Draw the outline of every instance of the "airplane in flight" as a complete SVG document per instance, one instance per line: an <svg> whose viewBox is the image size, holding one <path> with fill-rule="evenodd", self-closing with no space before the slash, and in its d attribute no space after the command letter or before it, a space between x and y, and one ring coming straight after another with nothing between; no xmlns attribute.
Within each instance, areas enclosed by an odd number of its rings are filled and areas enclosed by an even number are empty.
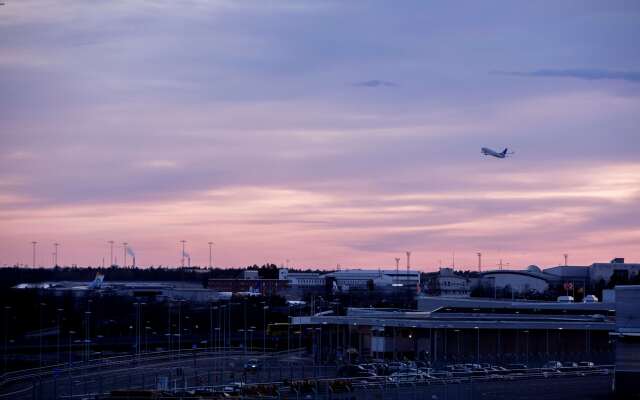
<svg viewBox="0 0 640 400"><path fill-rule="evenodd" d="M510 155L514 154L513 152L509 152L507 148L505 148L502 152L498 152L493 150L489 148L484 147L480 149L482 154L487 156L491 156L502 159L507 157Z"/></svg>

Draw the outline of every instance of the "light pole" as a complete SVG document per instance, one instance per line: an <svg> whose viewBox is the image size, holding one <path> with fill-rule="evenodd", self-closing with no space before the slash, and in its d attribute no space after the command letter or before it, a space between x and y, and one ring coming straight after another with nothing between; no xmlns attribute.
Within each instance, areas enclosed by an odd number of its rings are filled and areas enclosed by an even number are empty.
<svg viewBox="0 0 640 400"><path fill-rule="evenodd" d="M263 354L266 355L266 332L267 328L266 317L266 311L269 307L266 305L264 305L263 308Z"/></svg>
<svg viewBox="0 0 640 400"><path fill-rule="evenodd" d="M7 369L8 347L8 317L9 311L11 308L11 306L4 306L4 351L3 355L4 361L4 366L3 371L7 372L6 371Z"/></svg>
<svg viewBox="0 0 640 400"><path fill-rule="evenodd" d="M76 332L72 330L69 331L68 344L68 356L69 370L71 369L72 363L72 338L73 336Z"/></svg>
<svg viewBox="0 0 640 400"><path fill-rule="evenodd" d="M477 334L477 362L479 365L480 361L480 341L479 328L480 327L476 326L473 328L476 330Z"/></svg>
<svg viewBox="0 0 640 400"><path fill-rule="evenodd" d="M178 300L178 354L180 357L181 351L181 343L182 331L181 324L182 320L181 315L181 309L182 299Z"/></svg>
<svg viewBox="0 0 640 400"><path fill-rule="evenodd" d="M526 333L526 362L528 366L529 360L529 330L525 330L522 332Z"/></svg>
<svg viewBox="0 0 640 400"><path fill-rule="evenodd" d="M60 314L64 311L62 308L58 308L57 311L57 339L57 358L56 356L57 363L60 363L60 337L61 331Z"/></svg>
<svg viewBox="0 0 640 400"><path fill-rule="evenodd" d="M248 331L249 331L249 336L250 334L249 340L250 352L253 352L253 333L255 330L255 326L251 326Z"/></svg>
<svg viewBox="0 0 640 400"><path fill-rule="evenodd" d="M150 321L146 321L145 328L144 340L145 342L145 353L148 353L148 331L153 329L151 327L147 325Z"/></svg>
<svg viewBox="0 0 640 400"><path fill-rule="evenodd" d="M134 334L134 342L135 354L136 358L138 358L140 350L139 328L140 316L140 307L141 303L137 302L134 302L135 309Z"/></svg>
<svg viewBox="0 0 640 400"><path fill-rule="evenodd" d="M214 243L210 241L208 242L209 248L209 268L212 268L212 246Z"/></svg>
<svg viewBox="0 0 640 400"><path fill-rule="evenodd" d="M243 300L243 318L244 320L243 325L244 339L243 350L246 356L247 338L247 311L246 307L247 305L247 301L245 297Z"/></svg>
<svg viewBox="0 0 640 400"><path fill-rule="evenodd" d="M170 300L169 299L168 308L168 349L171 354L172 347L171 342L172 342L172 338L171 319L171 312L172 304Z"/></svg>
<svg viewBox="0 0 640 400"><path fill-rule="evenodd" d="M214 308L211 303L209 305L209 317L210 321L209 328L210 333L209 336L209 344L210 350L213 350L214 346L213 339L213 310ZM215 307L216 310L218 308L216 307Z"/></svg>
<svg viewBox="0 0 640 400"><path fill-rule="evenodd" d="M46 306L46 303L40 303L39 314L40 333L39 336L39 365L41 368L43 364L42 343L42 339L43 335L42 329L43 331L42 324L42 308Z"/></svg>
<svg viewBox="0 0 640 400"><path fill-rule="evenodd" d="M32 265L34 269L36 266L36 246L38 242L37 241L33 241L31 242L32 246Z"/></svg>
<svg viewBox="0 0 640 400"><path fill-rule="evenodd" d="M54 267L57 267L58 265L58 247L61 245L57 242L53 244L54 246Z"/></svg>
<svg viewBox="0 0 640 400"><path fill-rule="evenodd" d="M226 348L225 317L225 311L227 307L227 305L222 305L219 307L219 311L218 324L220 330L220 334L218 340L223 352L224 352Z"/></svg>
<svg viewBox="0 0 640 400"><path fill-rule="evenodd" d="M90 321L91 311L86 311L85 314L85 333L86 331L85 338L85 354L86 352L85 358L87 362L90 360L90 342L91 344L90 335Z"/></svg>
<svg viewBox="0 0 640 400"><path fill-rule="evenodd" d="M287 308L288 310L287 329L287 354L291 353L290 352L290 335L291 315L291 306L289 303ZM289 360L290 360L289 356L288 359Z"/></svg>

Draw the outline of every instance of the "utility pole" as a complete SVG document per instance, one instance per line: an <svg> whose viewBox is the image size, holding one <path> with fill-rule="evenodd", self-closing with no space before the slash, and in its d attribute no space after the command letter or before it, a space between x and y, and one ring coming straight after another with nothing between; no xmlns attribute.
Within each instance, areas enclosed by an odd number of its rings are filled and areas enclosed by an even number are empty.
<svg viewBox="0 0 640 400"><path fill-rule="evenodd" d="M399 266L400 258L396 257L398 258L395 258L396 264L396 277L395 275L396 285L398 281L399 271Z"/></svg>
<svg viewBox="0 0 640 400"><path fill-rule="evenodd" d="M214 243L210 241L208 242L209 248L209 268L212 268L212 246Z"/></svg>
<svg viewBox="0 0 640 400"><path fill-rule="evenodd" d="M114 265L113 252L113 248L114 242L115 241L111 240L107 242L110 244L110 267Z"/></svg>
<svg viewBox="0 0 640 400"><path fill-rule="evenodd" d="M568 266L568 255L566 252L564 255L564 265L565 267Z"/></svg>
<svg viewBox="0 0 640 400"><path fill-rule="evenodd" d="M479 251L477 254L478 258L478 272L481 272L482 270L482 263L481 259L482 255Z"/></svg>
<svg viewBox="0 0 640 400"><path fill-rule="evenodd" d="M36 247L37 241L32 241L32 265L34 269L36 266Z"/></svg>

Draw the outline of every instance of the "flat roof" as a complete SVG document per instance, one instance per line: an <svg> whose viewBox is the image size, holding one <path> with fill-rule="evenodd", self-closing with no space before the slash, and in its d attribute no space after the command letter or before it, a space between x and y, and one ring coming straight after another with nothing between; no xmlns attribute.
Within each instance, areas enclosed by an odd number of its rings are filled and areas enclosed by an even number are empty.
<svg viewBox="0 0 640 400"><path fill-rule="evenodd" d="M592 303L573 302L569 303L548 301L519 301L503 300L480 298L472 298L436 297L422 296L417 298L418 308L419 311L433 311L443 307L493 309L507 308L512 309L537 309L560 310L564 309L569 310L600 311L606 312L611 311L615 311L615 305L611 303L596 302Z"/></svg>
<svg viewBox="0 0 640 400"><path fill-rule="evenodd" d="M615 323L608 321L584 321L568 319L543 319L503 320L498 318L476 319L471 318L447 319L420 318L416 319L408 318L375 318L360 316L314 316L292 317L292 325L329 325L384 327L391 327L425 329L433 328L448 329L507 329L511 330L544 329L569 330L584 330L615 331Z"/></svg>

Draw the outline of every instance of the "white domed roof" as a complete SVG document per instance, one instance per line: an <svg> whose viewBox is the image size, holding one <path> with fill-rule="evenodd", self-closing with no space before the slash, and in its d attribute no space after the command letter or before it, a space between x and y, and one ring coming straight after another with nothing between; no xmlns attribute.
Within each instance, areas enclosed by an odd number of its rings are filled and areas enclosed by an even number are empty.
<svg viewBox="0 0 640 400"><path fill-rule="evenodd" d="M534 265L530 265L527 267L527 271L530 272L541 272L541 270L538 266Z"/></svg>

